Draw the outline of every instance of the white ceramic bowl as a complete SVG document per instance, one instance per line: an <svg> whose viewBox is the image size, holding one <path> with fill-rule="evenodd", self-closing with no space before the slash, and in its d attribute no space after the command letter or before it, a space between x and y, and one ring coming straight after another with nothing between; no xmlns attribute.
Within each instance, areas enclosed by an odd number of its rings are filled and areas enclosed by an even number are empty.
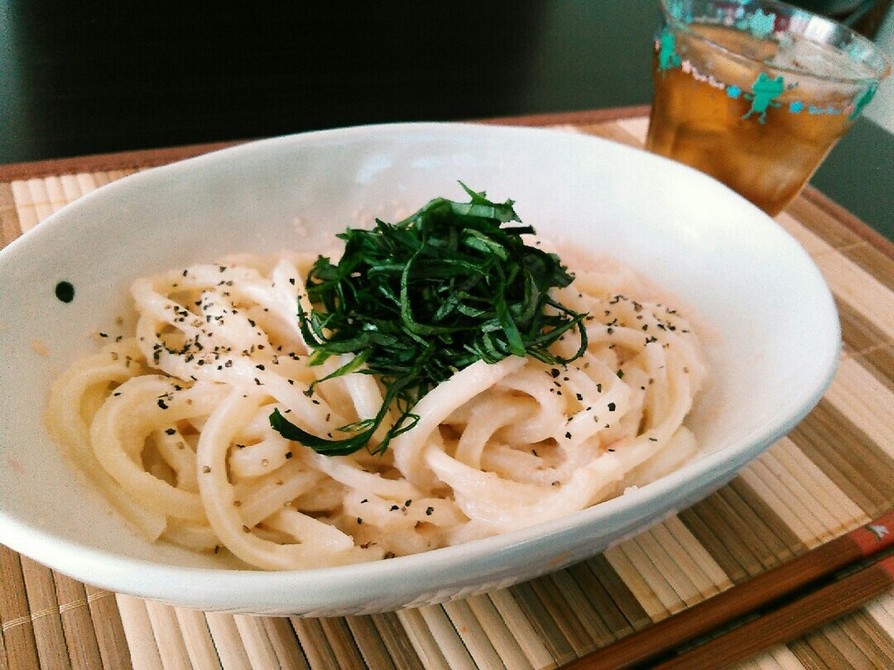
<svg viewBox="0 0 894 670"><path fill-rule="evenodd" d="M0 251L0 542L58 571L107 589L201 609L270 614L338 615L375 612L442 601L513 584L579 561L709 494L791 428L815 405L833 376L841 335L834 303L819 272L802 248L766 215L718 183L690 169L628 147L569 132L459 124L396 124L311 133L257 142L128 177L84 197ZM463 199L458 179L498 200L515 198L520 216L545 236L572 238L581 248L622 258L697 310L722 336L710 355L717 382L699 404L692 423L705 455L654 483L566 518L502 536L408 557L346 567L275 573L226 569L208 557L136 539L97 493L72 471L48 438L41 421L49 383L70 361L96 348L89 334L110 325L126 306L128 285L136 276L237 251L269 252L283 247L330 248L333 234L356 222L357 213L382 216L411 211L437 195ZM67 305L53 295L60 279L75 285L75 300ZM35 351L35 340L47 349L42 356Z"/></svg>

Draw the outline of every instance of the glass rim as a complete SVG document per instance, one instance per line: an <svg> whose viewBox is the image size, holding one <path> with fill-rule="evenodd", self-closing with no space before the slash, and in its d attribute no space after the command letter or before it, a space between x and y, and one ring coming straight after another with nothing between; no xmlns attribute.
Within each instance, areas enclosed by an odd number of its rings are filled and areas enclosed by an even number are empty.
<svg viewBox="0 0 894 670"><path fill-rule="evenodd" d="M864 59L858 62L876 71L870 75L859 75L847 76L822 74L805 67L777 64L749 56L715 41L692 29L690 23L674 16L668 5L676 0L659 0L659 4L665 23L669 25L739 61L747 63L759 63L772 70L828 82L844 84L879 83L891 73L892 66L887 56L875 42L849 27L833 19L785 2L774 0L748 0L739 3L739 7L768 8L777 8L785 12L787 16L800 15L847 35L851 42L861 44L861 53L874 55L874 63ZM832 45L838 52L843 50L839 47Z"/></svg>

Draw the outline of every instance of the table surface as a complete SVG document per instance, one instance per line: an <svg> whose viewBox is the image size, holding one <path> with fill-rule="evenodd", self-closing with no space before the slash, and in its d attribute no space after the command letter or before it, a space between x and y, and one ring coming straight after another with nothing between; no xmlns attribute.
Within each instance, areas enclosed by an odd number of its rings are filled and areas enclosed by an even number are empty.
<svg viewBox="0 0 894 670"><path fill-rule="evenodd" d="M661 620L869 521L894 505L894 244L817 190L809 188L775 219L807 249L831 287L841 316L843 343L840 367L827 393L806 419L723 488L696 505L597 556L565 570L496 592L444 604L386 614L323 619L254 617L186 610L107 592L79 583L0 545L0 668L60 667L107 668L422 668L553 668ZM0 167L0 246L5 245L66 204L111 181L139 170L214 148L208 145L84 157ZM743 663L741 668L894 668L894 590L845 617L789 644L776 646ZM504 123L562 127L640 146L646 129L645 107L504 119Z"/></svg>
<svg viewBox="0 0 894 670"><path fill-rule="evenodd" d="M263 137L328 127L395 121L476 119L647 104L651 96L651 44L658 17L656 0L542 1L525 3L524 8L505 0L482 3L460 0L449 3L287 3L275 10L250 3L224 3L211 12L191 3L87 2L69 3L11 0L0 3L0 164L108 152ZM862 118L814 176L813 185L894 240L894 134ZM803 6L823 8L843 4L802 0Z"/></svg>

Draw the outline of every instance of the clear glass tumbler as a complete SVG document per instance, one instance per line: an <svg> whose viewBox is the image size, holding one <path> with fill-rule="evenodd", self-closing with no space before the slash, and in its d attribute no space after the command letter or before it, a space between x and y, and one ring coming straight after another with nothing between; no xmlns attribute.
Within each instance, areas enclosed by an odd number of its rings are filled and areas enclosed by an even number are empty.
<svg viewBox="0 0 894 670"><path fill-rule="evenodd" d="M763 0L659 0L663 21L654 43L654 77L655 91L646 146L651 151L684 162L724 182L771 215L777 214L798 194L839 138L847 132L890 71L890 65L874 42L833 21L788 4Z"/></svg>

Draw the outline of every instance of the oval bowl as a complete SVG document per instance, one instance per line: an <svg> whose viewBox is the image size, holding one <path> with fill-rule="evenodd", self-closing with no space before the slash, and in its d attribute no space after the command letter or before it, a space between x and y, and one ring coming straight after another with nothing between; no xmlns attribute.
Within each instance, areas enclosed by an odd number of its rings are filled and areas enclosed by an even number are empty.
<svg viewBox="0 0 894 670"><path fill-rule="evenodd" d="M440 602L514 584L580 561L709 495L792 427L817 403L835 371L841 341L837 313L827 285L806 252L769 217L719 183L691 169L627 146L572 132L481 125L424 123L369 126L301 134L247 144L126 177L79 199L0 251L0 542L64 574L105 589L198 609L258 614L331 616L379 612ZM702 448L699 457L659 480L565 518L493 538L387 561L306 571L270 572L231 569L206 556L138 539L48 439L42 420L49 384L74 359L95 349L95 335L127 309L129 283L139 276L236 252L273 252L284 247L317 251L332 247L332 236L360 219L410 212L437 195L464 199L458 179L495 200L514 199L521 218L544 236L572 240L580 250L613 256L631 265L696 311L718 336L708 351L714 384L698 403L690 422ZM75 300L64 304L53 295L56 284L64 279L75 286Z"/></svg>

